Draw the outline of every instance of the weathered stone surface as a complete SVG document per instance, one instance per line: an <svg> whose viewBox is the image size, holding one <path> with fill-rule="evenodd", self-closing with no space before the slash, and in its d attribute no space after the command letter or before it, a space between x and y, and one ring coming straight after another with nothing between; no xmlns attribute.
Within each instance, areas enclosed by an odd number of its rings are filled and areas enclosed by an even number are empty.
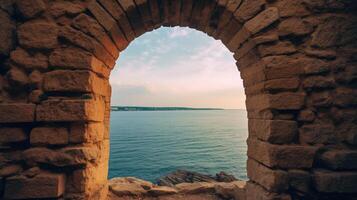
<svg viewBox="0 0 357 200"><path fill-rule="evenodd" d="M263 44L258 46L258 50L261 56L266 57L266 56L283 55L291 54L296 52L297 50L293 44L289 42L285 41L283 42L279 42L275 44Z"/></svg>
<svg viewBox="0 0 357 200"><path fill-rule="evenodd" d="M92 92L103 95L107 95L108 89L108 82L105 80L98 77L97 75L90 71L78 70L72 71L74 70L58 70L50 72L45 74L43 86L45 91L52 92Z"/></svg>
<svg viewBox="0 0 357 200"><path fill-rule="evenodd" d="M299 139L301 143L306 144L332 144L337 142L336 139L336 135L334 132L335 128L333 125L329 124L309 124L302 126L299 130Z"/></svg>
<svg viewBox="0 0 357 200"><path fill-rule="evenodd" d="M202 182L199 182L195 183L182 183L175 185L175 186L179 192L189 194L206 193L212 192L215 190L214 185L214 183Z"/></svg>
<svg viewBox="0 0 357 200"><path fill-rule="evenodd" d="M278 9L274 7L270 7L265 10L257 15L257 16L245 23L244 27L252 34L255 34L267 27L279 19L279 16Z"/></svg>
<svg viewBox="0 0 357 200"><path fill-rule="evenodd" d="M307 193L311 190L312 182L312 177L309 172L301 170L294 170L294 169L288 171L289 182L289 186L292 188L301 192Z"/></svg>
<svg viewBox="0 0 357 200"><path fill-rule="evenodd" d="M13 199L46 198L57 198L61 196L64 192L65 184L65 174L55 174L44 172L32 178L28 178L24 176L17 176L11 177L6 180L4 197L7 199Z"/></svg>
<svg viewBox="0 0 357 200"><path fill-rule="evenodd" d="M55 48L58 43L57 39L58 33L58 29L56 25L56 24L48 22L41 22L43 21L35 22L29 21L19 26L17 32L20 45L21 45L26 48L47 49Z"/></svg>
<svg viewBox="0 0 357 200"><path fill-rule="evenodd" d="M31 130L30 141L31 144L36 146L57 145L66 145L68 142L68 132L67 128L51 127L37 127Z"/></svg>
<svg viewBox="0 0 357 200"><path fill-rule="evenodd" d="M34 70L29 76L29 82L32 88L37 89L35 88L40 88L42 87L42 83L43 77L42 73L37 70Z"/></svg>
<svg viewBox="0 0 357 200"><path fill-rule="evenodd" d="M334 79L330 77L318 76L311 76L306 78L305 78L302 84L303 87L309 89L316 89L329 88L333 88L335 85L335 81Z"/></svg>
<svg viewBox="0 0 357 200"><path fill-rule="evenodd" d="M0 56L8 56L10 52L14 47L15 42L15 23L11 20L9 15L5 12L1 10L0 11L0 20L1 24L0 35Z"/></svg>
<svg viewBox="0 0 357 200"><path fill-rule="evenodd" d="M265 5L265 1L263 0L253 0L251 1L243 1L243 2L234 14L234 15L239 21L244 22L252 18L262 10L264 5Z"/></svg>
<svg viewBox="0 0 357 200"><path fill-rule="evenodd" d="M261 164L251 159L248 159L247 166L247 173L249 178L253 181L258 183L263 187L269 191L274 192L280 192L284 191L288 189L288 174L286 171L280 170L275 170L268 168Z"/></svg>
<svg viewBox="0 0 357 200"><path fill-rule="evenodd" d="M113 57L117 58L119 54L119 52L115 44L114 43L97 21L93 19L87 15L83 14L81 14L75 18L72 23L72 26L91 36L97 40L107 49L109 53L111 53Z"/></svg>
<svg viewBox="0 0 357 200"><path fill-rule="evenodd" d="M73 143L96 142L100 141L104 139L104 125L101 123L87 123L89 124L83 123L73 123L70 128L69 142Z"/></svg>
<svg viewBox="0 0 357 200"><path fill-rule="evenodd" d="M341 87L337 88L334 94L334 104L339 106L342 107L347 107L357 105L357 92L355 89L349 88L344 88Z"/></svg>
<svg viewBox="0 0 357 200"><path fill-rule="evenodd" d="M67 147L57 151L41 147L37 147L28 149L23 152L23 158L29 166L35 166L38 164L44 164L53 166L58 167L82 167L91 162L96 161L98 154L97 149L90 147Z"/></svg>
<svg viewBox="0 0 357 200"><path fill-rule="evenodd" d="M254 136L262 140L267 141L271 143L281 144L285 143L289 143L293 141L297 134L297 124L295 121L281 120L265 120L251 119L248 121L249 127L249 132L251 136Z"/></svg>
<svg viewBox="0 0 357 200"><path fill-rule="evenodd" d="M319 147L308 146L292 145L275 145L264 142L257 140L252 139L248 139L248 156L271 168L277 167L284 168L296 168L294 169L303 168L311 168L313 163L315 154Z"/></svg>
<svg viewBox="0 0 357 200"><path fill-rule="evenodd" d="M74 16L84 11L85 9L86 8L82 5L78 3L75 3L67 1L62 1L64 2L57 2L53 3L49 9L49 13L50 12L52 16L57 17L64 16L62 15Z"/></svg>
<svg viewBox="0 0 357 200"><path fill-rule="evenodd" d="M357 36L356 37L355 31L356 33L356 27L345 18L336 16L332 16L327 18L326 18L324 22L320 24L315 32L314 33L313 32L311 45L316 47L320 47L325 48L340 45L346 44L355 40ZM340 30L338 31L329 31L331 30Z"/></svg>
<svg viewBox="0 0 357 200"><path fill-rule="evenodd" d="M0 143L3 144L14 143L23 142L27 140L27 135L23 129L19 128L7 128L3 127L5 128L0 128Z"/></svg>
<svg viewBox="0 0 357 200"><path fill-rule="evenodd" d="M317 190L317 191L321 192L332 193L356 193L357 181L357 173L355 172L336 172L324 170L315 170L313 173L314 181L314 185Z"/></svg>
<svg viewBox="0 0 357 200"><path fill-rule="evenodd" d="M246 200L291 200L291 196L287 194L281 193L280 194L276 193L269 192L259 185L255 183L251 182L247 182L246 191Z"/></svg>
<svg viewBox="0 0 357 200"><path fill-rule="evenodd" d="M14 164L10 164L12 165L2 166L2 168L0 170L0 177L6 177L15 175L21 172L23 169L21 165Z"/></svg>
<svg viewBox="0 0 357 200"><path fill-rule="evenodd" d="M24 0L20 0L16 1L16 3L17 7L24 18L32 18L37 16L43 12L46 8L46 4L42 1L44 0L29 0L23 1Z"/></svg>
<svg viewBox="0 0 357 200"><path fill-rule="evenodd" d="M281 93L274 95L270 95L270 106L267 107L274 109L287 110L296 110L301 108L304 104L305 98L305 94L301 93L291 93L287 92L285 93Z"/></svg>
<svg viewBox="0 0 357 200"><path fill-rule="evenodd" d="M299 86L300 82L299 78L284 78L280 79L277 79L271 80L264 82L264 86L265 90L272 91L279 91L296 90Z"/></svg>
<svg viewBox="0 0 357 200"><path fill-rule="evenodd" d="M155 196L166 195L170 195L178 193L179 192L175 189L167 186L161 186L159 187L154 187L149 190L148 193Z"/></svg>
<svg viewBox="0 0 357 200"><path fill-rule="evenodd" d="M27 86L29 82L29 80L26 73L22 70L14 67L7 72L6 77L8 81L8 82L12 87L25 88L25 86Z"/></svg>
<svg viewBox="0 0 357 200"><path fill-rule="evenodd" d="M57 49L51 53L49 60L52 67L57 68L55 67L66 69L87 69L92 71L96 73L101 76L108 77L110 71L108 67L94 56L90 53L77 48L59 48L61 49Z"/></svg>
<svg viewBox="0 0 357 200"><path fill-rule="evenodd" d="M26 51L24 49L18 48L14 51L12 51L10 56L12 61L13 61L17 64L22 66L27 69L46 69L48 66L48 60L47 56L46 56L41 53L36 53L32 55L31 55Z"/></svg>
<svg viewBox="0 0 357 200"><path fill-rule="evenodd" d="M35 117L35 105L33 104L17 103L19 104L13 103L9 103L11 104L0 104L0 123L14 123L29 122L33 122Z"/></svg>
<svg viewBox="0 0 357 200"><path fill-rule="evenodd" d="M299 18L288 18L280 23L278 27L279 33L279 35L284 36L291 36L289 35L296 36L301 36L306 35L312 32L313 31L313 27L307 22Z"/></svg>
<svg viewBox="0 0 357 200"><path fill-rule="evenodd" d="M37 106L36 113L36 120L39 121L57 122L72 121L103 121L104 117L104 102L97 100L62 100L64 101L58 100L49 100L43 102Z"/></svg>
<svg viewBox="0 0 357 200"><path fill-rule="evenodd" d="M110 190L115 194L120 197L120 196L131 195L140 195L144 194L153 187L153 184L149 182L145 181L133 177L130 177L126 178L115 178L110 180L109 185Z"/></svg>
<svg viewBox="0 0 357 200"><path fill-rule="evenodd" d="M304 4L304 0L285 0L281 1L277 1L275 5L279 10L279 13L281 17L301 16L305 16L310 14L310 13Z"/></svg>
<svg viewBox="0 0 357 200"><path fill-rule="evenodd" d="M324 152L319 156L319 162L321 166L329 168L333 170L344 170L342 169L348 170L352 170L357 169L357 151L353 150L341 150L337 149L335 150L331 149Z"/></svg>
<svg viewBox="0 0 357 200"><path fill-rule="evenodd" d="M224 198L229 199L231 198L236 199L240 199L244 200L246 195L246 182L244 181L233 181L235 182L223 183L216 183L215 188L215 193L216 193Z"/></svg>

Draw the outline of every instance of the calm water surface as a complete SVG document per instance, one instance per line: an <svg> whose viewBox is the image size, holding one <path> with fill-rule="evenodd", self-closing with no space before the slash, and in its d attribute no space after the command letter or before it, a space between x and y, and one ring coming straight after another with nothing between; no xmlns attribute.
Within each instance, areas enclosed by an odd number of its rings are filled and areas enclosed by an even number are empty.
<svg viewBox="0 0 357 200"><path fill-rule="evenodd" d="M111 141L109 178L127 176L133 176L154 182L158 177L179 169L183 169L195 171L203 173L214 174L220 171L224 171L234 174L237 178L246 179L246 153L247 149L246 140L248 135L246 111L242 110L216 110L212 111L149 111L115 112L111 112Z"/></svg>

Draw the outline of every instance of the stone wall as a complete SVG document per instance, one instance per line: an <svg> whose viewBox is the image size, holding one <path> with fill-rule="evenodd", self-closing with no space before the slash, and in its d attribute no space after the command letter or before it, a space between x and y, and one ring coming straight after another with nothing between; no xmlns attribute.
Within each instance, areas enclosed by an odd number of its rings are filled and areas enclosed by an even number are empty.
<svg viewBox="0 0 357 200"><path fill-rule="evenodd" d="M109 123L111 90L108 78L116 60L131 41L144 33L163 26L189 26L222 41L234 55L244 83L249 122L248 159L247 166L249 181L247 185L247 200L296 199L357 199L357 193L357 27L357 3L352 0L97 0L0 0L0 199L47 199L51 198L78 199L105 199L107 191L107 177L109 153Z"/></svg>

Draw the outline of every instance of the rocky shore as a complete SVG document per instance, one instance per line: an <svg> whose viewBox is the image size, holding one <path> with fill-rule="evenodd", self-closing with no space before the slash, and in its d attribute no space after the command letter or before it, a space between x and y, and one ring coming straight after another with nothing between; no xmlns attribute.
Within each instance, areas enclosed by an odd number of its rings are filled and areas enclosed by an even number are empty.
<svg viewBox="0 0 357 200"><path fill-rule="evenodd" d="M223 172L219 173L214 176L206 175L194 172L179 170L158 179L157 184L152 183L147 181L132 177L114 178L109 181L109 186L110 192L108 196L108 200L176 200L245 200L245 181L240 181L235 178L234 177Z"/></svg>

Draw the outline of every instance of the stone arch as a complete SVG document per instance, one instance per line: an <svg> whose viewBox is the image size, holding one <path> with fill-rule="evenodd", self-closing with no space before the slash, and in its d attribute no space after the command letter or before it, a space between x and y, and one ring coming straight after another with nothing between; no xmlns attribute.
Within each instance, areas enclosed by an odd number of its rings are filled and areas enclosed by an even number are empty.
<svg viewBox="0 0 357 200"><path fill-rule="evenodd" d="M353 1L297 0L90 0L57 1L53 0L1 0L0 5L0 21L3 27L0 31L0 142L0 194L4 199L55 198L62 196L66 199L104 199L107 191L106 183L108 170L110 97L109 75L119 54L135 38L146 32L162 26L189 26L220 40L233 52L243 79L247 98L246 104L249 118L248 165L247 199L351 199L356 196L357 176L356 146L357 142L356 77L356 5Z"/></svg>

